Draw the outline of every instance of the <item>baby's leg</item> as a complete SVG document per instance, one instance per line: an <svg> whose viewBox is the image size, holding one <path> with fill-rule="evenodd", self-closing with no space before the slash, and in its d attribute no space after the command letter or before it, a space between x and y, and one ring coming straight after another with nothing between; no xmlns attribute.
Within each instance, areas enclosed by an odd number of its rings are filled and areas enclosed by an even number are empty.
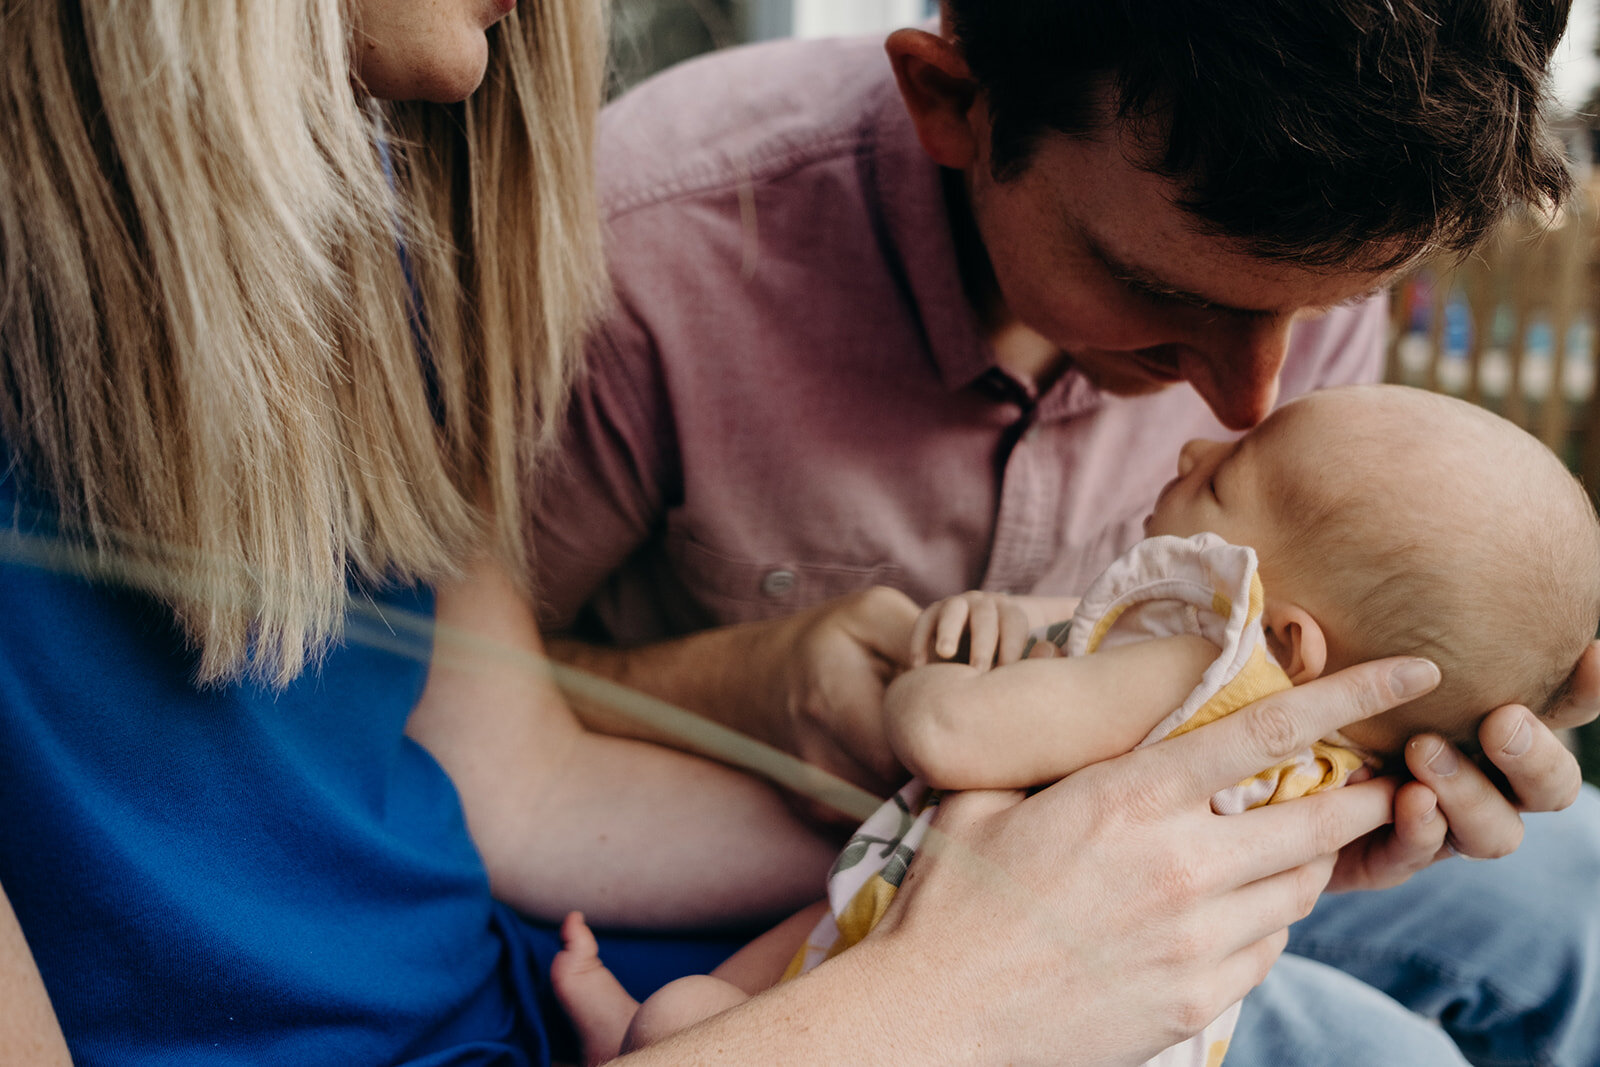
<svg viewBox="0 0 1600 1067"><path fill-rule="evenodd" d="M569 913L562 927L564 947L552 962L551 977L556 994L572 1020L582 1044L585 1061L590 1067L650 1044L738 1004L776 983L826 908L826 902L820 902L796 914L743 947L709 975L690 975L663 986L642 1004L634 1000L599 959L596 941L579 912Z"/></svg>
<svg viewBox="0 0 1600 1067"><path fill-rule="evenodd" d="M798 912L745 945L715 969L712 974L751 995L758 993L776 984L795 955L806 942L811 932L827 909L827 901L819 901Z"/></svg>
<svg viewBox="0 0 1600 1067"><path fill-rule="evenodd" d="M572 1021L580 1041L585 1063L590 1067L604 1063L620 1054L623 1037L640 1006L626 991L598 957L598 946L581 913L572 911L564 920L561 930L564 946L551 963L551 980L556 994Z"/></svg>
<svg viewBox="0 0 1600 1067"><path fill-rule="evenodd" d="M709 975L690 975L678 979L660 988L639 1006L621 1042L621 1053L628 1053L648 1046L749 999L749 995L731 983Z"/></svg>
<svg viewBox="0 0 1600 1067"><path fill-rule="evenodd" d="M744 946L709 975L683 977L663 987L641 1004L623 1039L621 1049L624 1053L648 1046L680 1030L744 1002L753 995L776 984L828 905L824 901L806 908Z"/></svg>

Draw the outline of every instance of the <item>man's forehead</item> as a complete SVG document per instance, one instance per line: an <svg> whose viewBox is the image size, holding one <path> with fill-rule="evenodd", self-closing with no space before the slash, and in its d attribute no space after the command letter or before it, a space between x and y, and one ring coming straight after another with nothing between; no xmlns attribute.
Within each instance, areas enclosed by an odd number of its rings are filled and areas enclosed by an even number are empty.
<svg viewBox="0 0 1600 1067"><path fill-rule="evenodd" d="M1090 250L1115 277L1152 296L1221 313L1267 316L1313 309L1323 310L1365 297L1392 281L1399 270L1377 271L1354 263L1347 268L1305 264L1255 253L1238 240L1208 230L1183 204L1179 182L1149 169L1119 130L1092 134L1053 134L1041 138L1029 168L1042 187L1059 225L1078 232ZM1376 254L1366 262L1384 261Z"/></svg>

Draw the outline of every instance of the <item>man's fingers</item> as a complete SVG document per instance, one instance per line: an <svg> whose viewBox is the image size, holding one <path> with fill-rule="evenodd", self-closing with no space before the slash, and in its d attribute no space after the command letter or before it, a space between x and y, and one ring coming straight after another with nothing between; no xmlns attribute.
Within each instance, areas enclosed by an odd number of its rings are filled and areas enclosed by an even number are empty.
<svg viewBox="0 0 1600 1067"><path fill-rule="evenodd" d="M1336 863L1332 854L1317 857L1305 864L1275 874L1243 886L1219 901L1225 912L1216 918L1218 925L1231 922L1239 924L1234 934L1239 940L1234 952L1274 935L1309 914L1327 883Z"/></svg>
<svg viewBox="0 0 1600 1067"><path fill-rule="evenodd" d="M1412 738L1405 750L1406 763L1417 780L1436 794L1439 811L1448 825L1448 844L1462 855L1475 858L1497 858L1515 851L1525 832L1519 811L1552 811L1568 806L1578 797L1582 774L1575 758L1547 726L1522 706L1507 705L1492 712L1480 726L1479 737L1484 756L1505 780L1503 785L1466 758L1452 745L1434 734ZM1575 689L1590 683L1579 680Z"/></svg>
<svg viewBox="0 0 1600 1067"><path fill-rule="evenodd" d="M875 654L896 663L905 664L913 628L919 619L919 608L905 593L889 587L877 586L855 596L850 610L845 612L842 622L843 631Z"/></svg>
<svg viewBox="0 0 1600 1067"><path fill-rule="evenodd" d="M1423 658L1391 658L1361 664L1259 700L1232 715L1135 753L1163 763L1182 799L1199 800L1294 755L1320 737L1431 691L1439 682L1438 667Z"/></svg>
<svg viewBox="0 0 1600 1067"><path fill-rule="evenodd" d="M1341 850L1330 888L1335 891L1377 889L1398 885L1420 870L1446 855L1445 840L1448 824L1438 809L1437 798L1427 786L1413 781L1400 786L1394 797L1394 825L1390 828L1373 833Z"/></svg>
<svg viewBox="0 0 1600 1067"><path fill-rule="evenodd" d="M1444 847L1449 827L1440 810L1436 794L1423 783L1413 781L1400 785L1395 797L1393 830L1387 858L1396 865L1406 867L1409 874L1428 866Z"/></svg>
<svg viewBox="0 0 1600 1067"><path fill-rule="evenodd" d="M1217 816L1218 847L1227 851L1238 877L1253 882L1333 855L1349 843L1391 822L1395 791L1394 779L1376 779L1360 784L1228 816Z"/></svg>
<svg viewBox="0 0 1600 1067"><path fill-rule="evenodd" d="M1538 812L1561 810L1576 801L1582 782L1582 769L1560 738L1526 708L1510 704L1491 713L1480 726L1479 739L1486 757L1503 775L1516 803L1523 811Z"/></svg>
<svg viewBox="0 0 1600 1067"><path fill-rule="evenodd" d="M931 607L920 612L912 625L909 641L910 654L909 665L913 667L925 665L933 659L931 646L935 624L939 615L935 608Z"/></svg>
<svg viewBox="0 0 1600 1067"><path fill-rule="evenodd" d="M1219 964L1214 973L1219 988L1238 991L1237 995L1239 1000L1264 980L1268 972L1287 946L1288 934L1287 929L1280 929L1243 948Z"/></svg>
<svg viewBox="0 0 1600 1067"><path fill-rule="evenodd" d="M1449 827L1450 841L1460 853L1476 858L1497 858L1509 854L1520 844L1523 833L1521 817L1496 784L1452 745L1436 735L1422 735L1409 741L1405 750L1406 763L1416 779L1433 791Z"/></svg>
<svg viewBox="0 0 1600 1067"><path fill-rule="evenodd" d="M883 689L882 681L870 676L857 679L856 684L830 694L830 703L834 710L831 730L815 730L811 744L798 753L803 758L869 789L880 793L892 791L892 783L903 779L904 773L883 735L881 708Z"/></svg>

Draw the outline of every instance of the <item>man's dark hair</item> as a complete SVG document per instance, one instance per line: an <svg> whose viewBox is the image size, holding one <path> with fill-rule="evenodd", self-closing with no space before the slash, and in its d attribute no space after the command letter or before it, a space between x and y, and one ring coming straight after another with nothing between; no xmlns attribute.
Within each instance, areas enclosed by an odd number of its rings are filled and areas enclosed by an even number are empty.
<svg viewBox="0 0 1600 1067"><path fill-rule="evenodd" d="M1547 127L1548 63L1568 18L1568 0L944 0L957 43L988 97L992 126L992 171L1000 181L1026 170L1039 137L1053 130L1083 136L1102 126L1107 88L1115 114L1150 150L1140 164L1179 183L1182 204L1209 230L1238 240L1256 254L1323 266L1393 267L1426 250L1465 253L1517 207L1559 205L1571 186L1563 149Z"/></svg>

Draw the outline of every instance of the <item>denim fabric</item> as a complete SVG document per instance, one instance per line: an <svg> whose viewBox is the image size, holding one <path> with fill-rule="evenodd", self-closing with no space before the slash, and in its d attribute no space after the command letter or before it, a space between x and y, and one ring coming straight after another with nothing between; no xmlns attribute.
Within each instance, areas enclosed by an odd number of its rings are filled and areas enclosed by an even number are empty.
<svg viewBox="0 0 1600 1067"><path fill-rule="evenodd" d="M1448 1036L1437 1025L1419 1017L1376 989L1334 968L1287 953L1276 964L1265 982L1245 1000L1225 1062L1226 1067L1463 1067L1467 1064Z"/></svg>
<svg viewBox="0 0 1600 1067"><path fill-rule="evenodd" d="M1310 917L1292 927L1288 953L1246 1004L1227 1062L1230 1067L1297 1067L1301 1065L1452 1064L1462 1061L1438 1047L1437 1036L1448 1034L1467 1061L1480 1066L1596 1067L1600 1060L1600 790L1586 786L1577 804L1566 812L1528 816L1526 840L1514 855L1491 863L1456 860L1438 864L1393 890L1326 896ZM1372 988L1353 990L1349 975Z"/></svg>

